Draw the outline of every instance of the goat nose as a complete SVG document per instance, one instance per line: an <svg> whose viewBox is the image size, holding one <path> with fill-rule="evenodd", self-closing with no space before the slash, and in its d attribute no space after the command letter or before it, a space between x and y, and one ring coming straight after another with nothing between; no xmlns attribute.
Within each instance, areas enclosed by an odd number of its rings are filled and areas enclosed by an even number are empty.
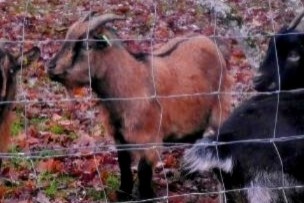
<svg viewBox="0 0 304 203"><path fill-rule="evenodd" d="M261 78L264 74L262 72L258 71L254 74L254 78Z"/></svg>
<svg viewBox="0 0 304 203"><path fill-rule="evenodd" d="M255 89L260 89L260 86L263 86L263 83L265 86L265 82L267 81L263 80L266 78L260 77L255 77L252 79L252 83Z"/></svg>
<svg viewBox="0 0 304 203"><path fill-rule="evenodd" d="M49 75L53 75L54 73L54 72L56 65L55 63L47 63L46 66L46 70L45 70Z"/></svg>
<svg viewBox="0 0 304 203"><path fill-rule="evenodd" d="M51 70L55 69L56 65L57 64L52 63L48 63L47 65L47 69L50 70Z"/></svg>

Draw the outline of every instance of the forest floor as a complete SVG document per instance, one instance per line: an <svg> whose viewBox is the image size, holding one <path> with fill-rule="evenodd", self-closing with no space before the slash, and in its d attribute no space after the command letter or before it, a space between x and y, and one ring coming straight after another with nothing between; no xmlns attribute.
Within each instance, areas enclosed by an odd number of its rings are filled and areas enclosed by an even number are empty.
<svg viewBox="0 0 304 203"><path fill-rule="evenodd" d="M0 202L12 202L23 203L28 202L55 203L68 202L117 202L115 191L119 186L120 177L115 148L105 118L105 112L96 97L89 87L76 90L73 99L67 94L65 88L60 84L50 81L45 70L45 64L58 51L64 40L66 31L72 23L91 10L100 14L113 13L126 16L128 20L116 22L112 24L131 52L148 52L172 38L192 33L201 33L219 41L226 51L229 73L233 78L233 107L243 100L255 94L252 88L251 80L266 50L269 37L292 19L303 2L294 0L285 1L245 0L132 0L28 0L0 0L0 39L7 39L6 48L16 54L37 45L43 52L39 60L18 75L18 92L14 109L15 119L12 129L12 143L9 148L9 158L5 159L1 168L0 189ZM155 171L154 180L154 187L160 202L181 203L197 203L218 202L217 188L218 183L213 173L208 173L190 177L182 173L181 160L184 147L167 147L163 152L159 150L160 158ZM136 166L133 170L136 175Z"/></svg>

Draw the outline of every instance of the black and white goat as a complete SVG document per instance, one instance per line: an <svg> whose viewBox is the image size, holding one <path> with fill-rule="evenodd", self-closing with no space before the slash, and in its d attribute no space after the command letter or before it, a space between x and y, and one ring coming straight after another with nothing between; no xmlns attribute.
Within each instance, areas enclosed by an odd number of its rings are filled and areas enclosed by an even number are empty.
<svg viewBox="0 0 304 203"><path fill-rule="evenodd" d="M210 137L202 139L186 152L184 157L185 167L192 172L214 170L218 175L219 179L223 184L223 188L227 202L273 203L284 202L304 202L304 104L304 91L296 88L303 88L303 62L304 54L302 50L304 46L304 35L293 35L275 36L270 41L267 54L261 66L259 79L256 80L256 89L262 91L279 90L279 86L285 90L295 90L255 96L242 104L235 110L221 127L218 136ZM304 15L304 10L296 19L296 23L284 34L294 32L296 25ZM276 49L278 53L279 71L274 53ZM280 86L276 76L280 74Z"/></svg>
<svg viewBox="0 0 304 203"><path fill-rule="evenodd" d="M296 137L304 134L304 107L302 104L304 101L304 92L296 92L294 93L281 93L279 103L276 95L263 95L252 98L236 109L220 129L219 136L204 138L193 147L185 153L185 157L186 167L194 171L221 170L225 190L233 190L249 188L243 191L249 202L280 202L279 200L283 198L283 191L275 188L304 185L304 178L303 174L304 166L304 137ZM304 190L298 189L286 189L285 194L290 202L294 198L301 198L304 202ZM227 193L228 198L231 202L236 198ZM219 141L219 145L215 144Z"/></svg>

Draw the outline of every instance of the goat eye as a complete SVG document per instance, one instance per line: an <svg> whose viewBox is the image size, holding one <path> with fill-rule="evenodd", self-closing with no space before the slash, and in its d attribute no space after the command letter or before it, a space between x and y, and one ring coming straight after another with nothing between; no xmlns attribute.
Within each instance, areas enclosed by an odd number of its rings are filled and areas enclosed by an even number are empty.
<svg viewBox="0 0 304 203"><path fill-rule="evenodd" d="M85 48L85 42L81 41L80 41L76 42L76 43L74 47L74 50L76 53L80 51L80 50Z"/></svg>
<svg viewBox="0 0 304 203"><path fill-rule="evenodd" d="M288 56L287 60L291 62L298 62L300 59L300 54L296 51L290 51L288 55Z"/></svg>
<svg viewBox="0 0 304 203"><path fill-rule="evenodd" d="M84 41L80 41L75 44L75 46L74 50L80 51L82 50L86 50L90 49L90 46L91 42L87 40L82 40Z"/></svg>
<svg viewBox="0 0 304 203"><path fill-rule="evenodd" d="M83 48L83 46L84 42L80 41L77 41L74 46L73 49L73 50L72 64L74 64L78 57L79 57L80 53Z"/></svg>
<svg viewBox="0 0 304 203"><path fill-rule="evenodd" d="M81 44L81 49L87 50L89 47L89 45L88 41L83 41Z"/></svg>

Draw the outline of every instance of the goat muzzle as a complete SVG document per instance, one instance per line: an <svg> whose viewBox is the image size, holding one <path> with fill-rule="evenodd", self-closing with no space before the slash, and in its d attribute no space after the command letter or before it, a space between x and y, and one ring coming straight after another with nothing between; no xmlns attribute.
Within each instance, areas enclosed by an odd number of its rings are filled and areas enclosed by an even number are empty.
<svg viewBox="0 0 304 203"><path fill-rule="evenodd" d="M273 80L268 80L263 77L254 77L253 80L253 85L255 90L261 92L274 91L278 89L278 85L277 83L272 81Z"/></svg>
<svg viewBox="0 0 304 203"><path fill-rule="evenodd" d="M47 71L47 73L49 77L52 81L54 81L62 83L64 82L64 75L66 74L62 73L57 73L56 69L55 71L55 66L48 66Z"/></svg>

